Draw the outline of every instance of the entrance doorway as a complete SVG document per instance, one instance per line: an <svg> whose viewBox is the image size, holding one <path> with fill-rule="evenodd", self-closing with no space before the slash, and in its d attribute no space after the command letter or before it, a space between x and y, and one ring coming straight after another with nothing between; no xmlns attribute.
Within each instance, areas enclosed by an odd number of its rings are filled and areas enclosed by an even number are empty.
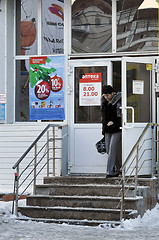
<svg viewBox="0 0 159 240"><path fill-rule="evenodd" d="M125 57L121 59L115 59L77 60L70 60L70 71L69 86L70 90L69 105L70 107L69 118L69 174L106 174L107 154L102 155L98 153L95 147L96 142L102 138L102 131L100 105L96 98L88 103L82 97L83 92L81 89L84 85L82 79L87 79L89 83L88 86L92 86L87 78L100 72L101 78L101 87L109 84L113 86L116 91L122 91L122 114L123 118L122 135L122 161L124 162L133 146L136 142L142 131L148 122L155 122L155 92L153 87L152 87L155 81L155 75L154 70L155 58L134 58L127 58ZM150 161L147 161L141 174L149 174L151 170ZM150 159L150 152L143 156Z"/></svg>
<svg viewBox="0 0 159 240"><path fill-rule="evenodd" d="M153 58L134 58L125 58L125 56L122 60L122 111L123 115L122 138L122 161L124 162L135 144L140 136L147 123L156 122L156 96L154 88L155 84L155 73L154 69L155 59ZM140 160L139 169L142 165L139 175L147 175L151 174L151 162L152 154L151 149L152 141L147 139L151 139L151 129L149 129L144 137L145 140L144 145L145 150ZM130 162L134 157L135 153L131 157Z"/></svg>
<svg viewBox="0 0 159 240"><path fill-rule="evenodd" d="M69 120L70 138L69 140L70 144L69 155L69 166L71 174L102 174L106 173L106 154L102 155L98 153L95 147L96 142L102 138L102 128L101 121L100 102L102 85L103 86L107 84L112 84L112 66L111 62L104 59L100 59L98 60L90 60L74 61L70 61L70 66L71 72L69 84L72 91L70 93L70 99L69 103L70 109ZM94 79L95 82L92 83L91 79ZM97 82L93 77L98 78Z"/></svg>

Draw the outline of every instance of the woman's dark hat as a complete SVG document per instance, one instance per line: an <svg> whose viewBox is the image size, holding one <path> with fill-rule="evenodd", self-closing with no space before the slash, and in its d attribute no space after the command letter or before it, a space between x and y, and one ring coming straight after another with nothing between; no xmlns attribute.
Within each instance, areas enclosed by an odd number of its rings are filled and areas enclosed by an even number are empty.
<svg viewBox="0 0 159 240"><path fill-rule="evenodd" d="M102 90L102 94L112 94L110 93L114 92L114 90L112 86L108 85L107 86L103 86Z"/></svg>

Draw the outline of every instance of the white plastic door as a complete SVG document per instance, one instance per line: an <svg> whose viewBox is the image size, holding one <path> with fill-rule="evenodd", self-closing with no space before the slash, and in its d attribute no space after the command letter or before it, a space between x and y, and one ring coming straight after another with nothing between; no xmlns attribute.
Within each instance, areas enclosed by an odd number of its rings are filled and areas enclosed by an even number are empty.
<svg viewBox="0 0 159 240"><path fill-rule="evenodd" d="M155 121L155 92L154 88L155 78L155 74L153 70L154 69L155 59L151 58L125 58L125 56L122 60L122 110L123 116L122 139L122 159L123 163L124 163L131 150L137 141L147 123ZM142 167L139 173L141 175L146 175L151 174L151 151L147 149L151 148L152 141L145 140L143 148L144 148L144 151L140 160L139 169L142 164ZM151 127L147 132L144 138L146 139L150 138L151 134ZM132 155L131 160L135 157L136 152Z"/></svg>
<svg viewBox="0 0 159 240"><path fill-rule="evenodd" d="M70 111L69 118L69 147L70 145L69 154L69 170L70 174L97 174L106 173L106 154L102 155L98 153L95 147L96 142L102 138L102 128L101 121L100 104L96 105L97 101L96 97L92 100L87 102L82 98L83 94L81 87L81 79L84 79L87 74L90 78L99 73L101 77L101 91L102 89L102 85L111 84L112 80L111 61L107 62L102 59L100 60L94 60L70 61L70 67L69 90L69 107ZM88 93L88 88L86 94L88 94L88 97L91 95L96 95L99 90L97 92L92 90L94 86L90 82L88 78L87 80L89 81L88 85L90 92Z"/></svg>

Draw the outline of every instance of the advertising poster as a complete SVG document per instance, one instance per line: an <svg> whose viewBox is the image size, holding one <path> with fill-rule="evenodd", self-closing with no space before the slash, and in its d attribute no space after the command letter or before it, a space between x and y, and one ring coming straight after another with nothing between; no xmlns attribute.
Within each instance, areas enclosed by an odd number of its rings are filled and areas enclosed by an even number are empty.
<svg viewBox="0 0 159 240"><path fill-rule="evenodd" d="M64 0L42 0L42 47L44 53L45 51L45 54L64 54Z"/></svg>
<svg viewBox="0 0 159 240"><path fill-rule="evenodd" d="M98 106L102 103L100 102L101 96L101 85L102 81L101 77L101 73L85 73L79 81L79 86L80 84L79 91L79 105L82 106Z"/></svg>
<svg viewBox="0 0 159 240"><path fill-rule="evenodd" d="M41 2L42 20L41 24L42 38L41 37L42 43L42 53L47 55L52 54L64 54L64 0L42 0ZM21 55L37 55L37 44L38 16L38 12L37 7L39 4L39 0L22 0L21 3L21 27L20 32L21 36L20 41L21 39Z"/></svg>
<svg viewBox="0 0 159 240"><path fill-rule="evenodd" d="M1 104L0 102L0 120L5 120L5 104Z"/></svg>
<svg viewBox="0 0 159 240"><path fill-rule="evenodd" d="M29 61L29 102L30 116L30 120L65 120L64 105L64 56L47 56L45 57L31 57Z"/></svg>

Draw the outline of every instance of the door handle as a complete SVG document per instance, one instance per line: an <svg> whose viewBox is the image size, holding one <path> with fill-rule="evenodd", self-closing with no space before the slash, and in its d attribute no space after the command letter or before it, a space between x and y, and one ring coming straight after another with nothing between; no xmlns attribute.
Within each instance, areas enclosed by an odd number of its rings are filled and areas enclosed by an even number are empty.
<svg viewBox="0 0 159 240"><path fill-rule="evenodd" d="M126 118L127 116L127 111L129 108L132 112L132 118L131 121L132 119L131 125L127 126L126 127L127 119L126 120L124 128L133 128L134 126L134 108L130 106L126 106L128 107L125 107L126 113Z"/></svg>

